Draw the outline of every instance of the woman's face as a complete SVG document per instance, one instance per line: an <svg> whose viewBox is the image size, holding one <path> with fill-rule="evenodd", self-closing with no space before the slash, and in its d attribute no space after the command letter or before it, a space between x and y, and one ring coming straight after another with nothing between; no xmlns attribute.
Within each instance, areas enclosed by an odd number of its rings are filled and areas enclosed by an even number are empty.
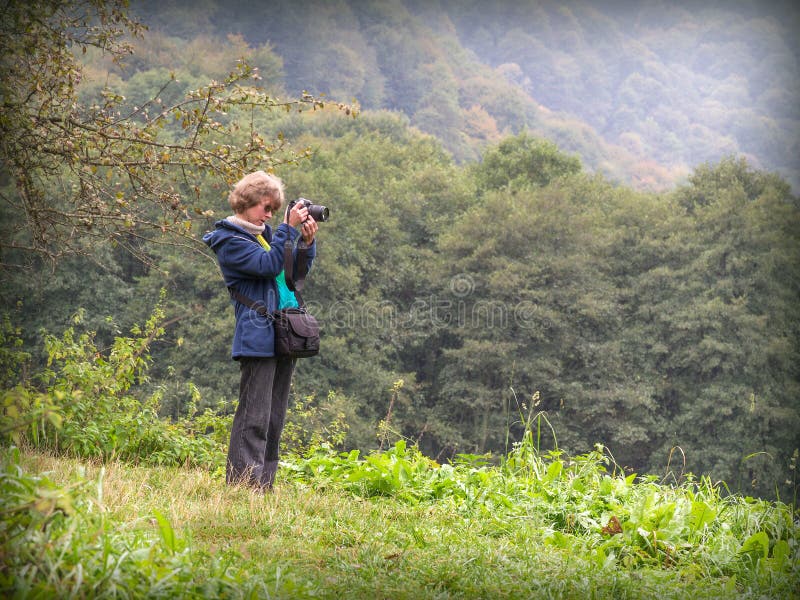
<svg viewBox="0 0 800 600"><path fill-rule="evenodd" d="M271 197L265 195L260 202L244 211L240 216L245 220L255 225L261 226L271 219L275 210L274 203Z"/></svg>

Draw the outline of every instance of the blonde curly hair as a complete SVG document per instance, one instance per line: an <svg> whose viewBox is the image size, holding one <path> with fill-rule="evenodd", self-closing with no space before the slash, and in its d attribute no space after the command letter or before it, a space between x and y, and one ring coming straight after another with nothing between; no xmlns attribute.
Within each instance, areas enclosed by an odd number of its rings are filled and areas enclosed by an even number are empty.
<svg viewBox="0 0 800 600"><path fill-rule="evenodd" d="M262 170L258 170L245 176L236 183L229 195L228 201L235 214L240 214L249 208L258 204L263 201L265 197L271 200L273 210L278 211L284 202L284 185L280 178Z"/></svg>

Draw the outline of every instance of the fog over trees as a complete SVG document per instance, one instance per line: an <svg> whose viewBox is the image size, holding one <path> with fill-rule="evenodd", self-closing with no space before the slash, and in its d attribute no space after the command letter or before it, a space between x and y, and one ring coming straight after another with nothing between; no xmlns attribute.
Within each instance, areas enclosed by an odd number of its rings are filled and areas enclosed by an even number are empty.
<svg viewBox="0 0 800 600"><path fill-rule="evenodd" d="M305 90L343 100L357 99L367 109L387 108L405 113L413 125L438 137L457 160L477 159L484 144L525 128L557 142L564 151L577 152L588 167L640 187L668 188L698 164L733 154L743 155L757 168L780 172L796 189L800 179L800 68L797 29L800 24L796 4L781 1L643 2L621 0L557 2L552 0L335 2L301 1L204 3L172 19L163 2L134 2L154 30L183 37L202 31L241 34L251 44L269 43L283 59L286 89L295 94Z"/></svg>

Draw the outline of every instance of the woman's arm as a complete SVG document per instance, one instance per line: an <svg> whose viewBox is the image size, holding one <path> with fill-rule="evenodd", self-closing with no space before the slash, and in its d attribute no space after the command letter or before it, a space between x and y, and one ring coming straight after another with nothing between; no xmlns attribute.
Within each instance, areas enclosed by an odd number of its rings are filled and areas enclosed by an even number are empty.
<svg viewBox="0 0 800 600"><path fill-rule="evenodd" d="M316 252L315 236L318 230L318 225L313 218L309 215L306 221L302 224L301 231L302 239L294 251L293 257L295 261L295 272L297 272L297 258L299 250L303 249L306 253L306 272L310 271Z"/></svg>
<svg viewBox="0 0 800 600"><path fill-rule="evenodd" d="M265 251L263 247L255 241L244 236L233 235L222 245L217 254L220 265L224 269L241 277L276 277L284 267L284 247L286 243L291 243L299 236L299 232L286 224L282 224L277 227L270 242L270 251Z"/></svg>

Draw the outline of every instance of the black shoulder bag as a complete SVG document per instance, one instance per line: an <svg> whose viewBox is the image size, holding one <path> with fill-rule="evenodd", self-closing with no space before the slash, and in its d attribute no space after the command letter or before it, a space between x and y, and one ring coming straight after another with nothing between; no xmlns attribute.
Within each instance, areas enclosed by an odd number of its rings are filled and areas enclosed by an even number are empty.
<svg viewBox="0 0 800 600"><path fill-rule="evenodd" d="M291 245L286 245L284 252L284 271L287 287L294 292L299 304L299 308L284 308L269 314L265 306L257 303L240 293L232 287L228 288L232 297L274 322L275 355L294 359L315 356L320 352L320 329L318 321L306 309L301 293L307 271L307 248L298 248L297 275L295 280L294 266Z"/></svg>

